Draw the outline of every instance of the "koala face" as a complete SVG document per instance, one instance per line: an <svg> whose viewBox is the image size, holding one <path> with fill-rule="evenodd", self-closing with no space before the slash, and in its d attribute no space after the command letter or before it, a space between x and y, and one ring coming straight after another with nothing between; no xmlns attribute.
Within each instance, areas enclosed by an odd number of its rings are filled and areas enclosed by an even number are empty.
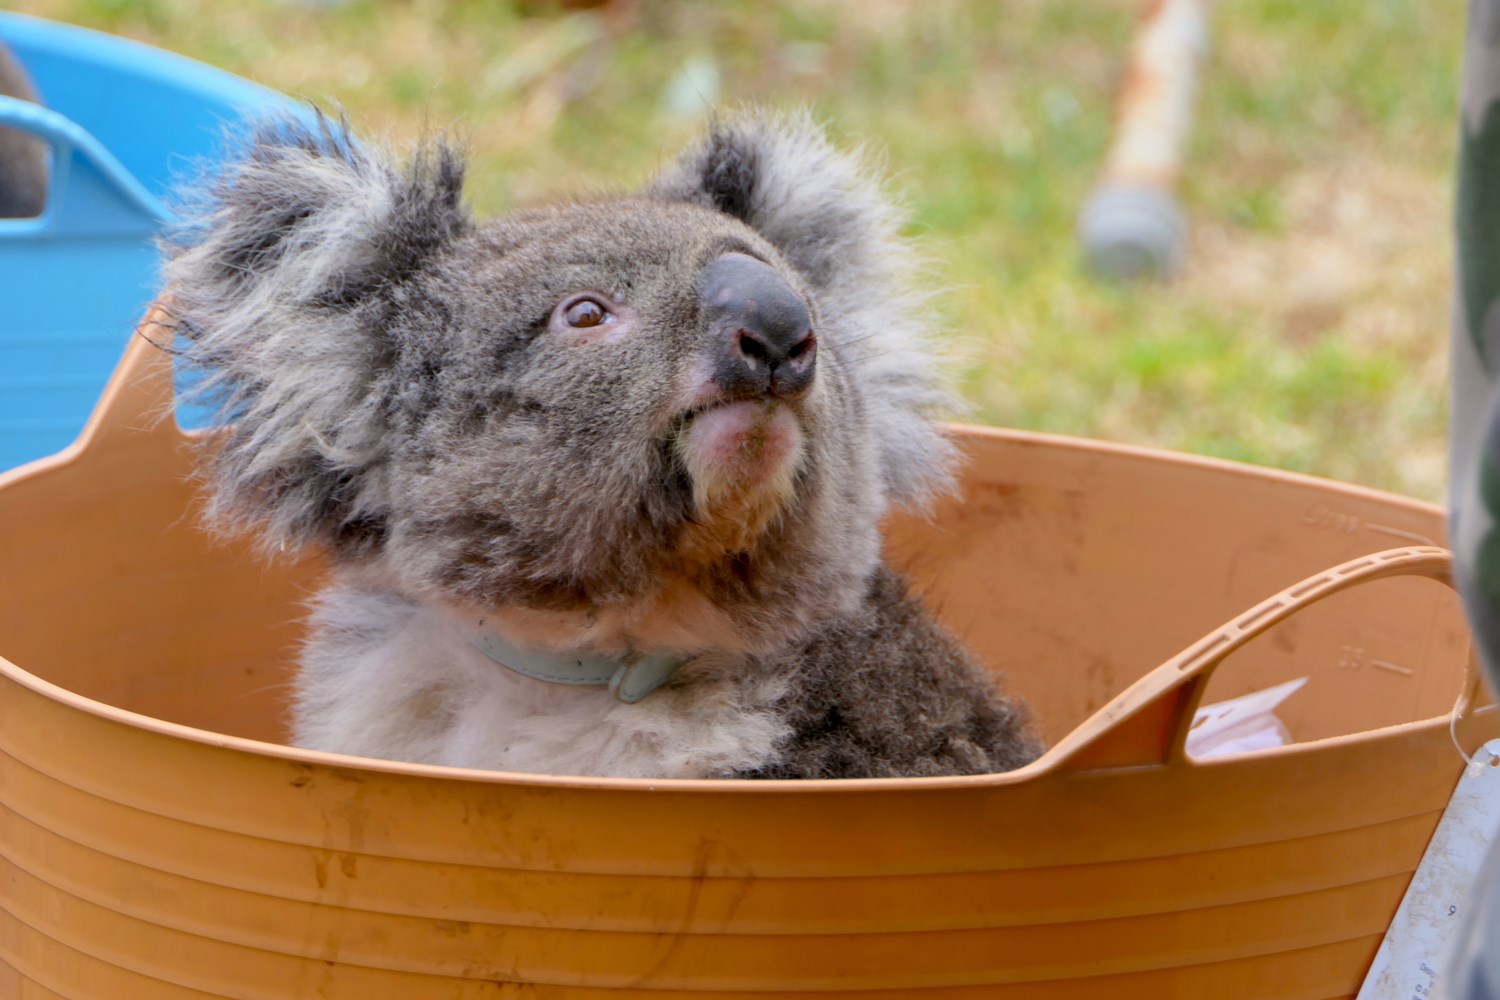
<svg viewBox="0 0 1500 1000"><path fill-rule="evenodd" d="M529 621L568 622L572 636L603 647L717 646L766 651L795 640L857 599L879 558L878 521L890 501L916 501L947 482L950 452L929 416L944 399L906 276L912 272L889 208L854 160L836 153L805 119L746 118L723 122L640 194L535 209L476 226L461 209L458 158L441 147L418 155L403 169L365 152L333 125L284 123L266 129L238 165L200 189L168 251L172 311L232 426L218 442L210 473L211 513L231 525L256 528L271 545L319 543L343 566L418 599Z"/></svg>

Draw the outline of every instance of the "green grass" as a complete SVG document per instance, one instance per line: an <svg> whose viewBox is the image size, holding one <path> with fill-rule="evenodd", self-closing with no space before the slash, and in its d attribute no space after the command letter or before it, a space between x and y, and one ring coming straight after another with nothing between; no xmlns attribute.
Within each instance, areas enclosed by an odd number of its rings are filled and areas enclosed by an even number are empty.
<svg viewBox="0 0 1500 1000"><path fill-rule="evenodd" d="M1111 104L1134 18L1134 5L1080 0L1012 0L1002 3L841 0L697 3L644 0L622 21L472 0L368 0L323 8L263 0L229 5L189 0L22 0L17 9L110 31L183 52L280 89L342 104L363 128L407 139L458 122L474 153L471 196L481 213L503 210L573 190L618 187L642 180L695 125L663 111L662 95L685 65L713 59L723 101L809 106L841 136L882 149L945 294L938 306L964 360L964 384L975 417L988 422L1138 442L1297 469L1430 497L1443 490L1450 199L1463 5L1381 0L1356 5L1253 0L1220 5L1182 193L1191 227L1188 263L1174 282L1136 287L1101 286L1080 272L1074 225L1108 143Z"/></svg>

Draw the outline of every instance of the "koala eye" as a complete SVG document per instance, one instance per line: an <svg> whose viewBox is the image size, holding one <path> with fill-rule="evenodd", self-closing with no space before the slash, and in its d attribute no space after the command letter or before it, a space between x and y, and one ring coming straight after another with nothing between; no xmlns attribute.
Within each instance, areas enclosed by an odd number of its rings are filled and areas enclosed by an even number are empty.
<svg viewBox="0 0 1500 1000"><path fill-rule="evenodd" d="M581 297L565 305L563 312L563 321L571 328L590 328L600 326L613 321L614 317L607 308L595 299L590 297Z"/></svg>

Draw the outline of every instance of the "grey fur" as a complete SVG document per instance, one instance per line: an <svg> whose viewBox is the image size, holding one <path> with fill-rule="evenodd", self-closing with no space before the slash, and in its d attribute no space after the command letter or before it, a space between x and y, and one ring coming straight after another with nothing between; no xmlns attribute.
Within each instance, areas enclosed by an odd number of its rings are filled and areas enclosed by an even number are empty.
<svg viewBox="0 0 1500 1000"><path fill-rule="evenodd" d="M867 598L858 612L833 620L801 648L791 651L777 670L789 678L788 694L774 706L788 719L793 735L781 746L777 761L744 776L757 778L892 777L998 772L1023 766L1040 753L1040 745L1024 736L1026 717L1018 707L995 696L994 682L953 637L937 624L899 575L882 566L872 577Z"/></svg>
<svg viewBox="0 0 1500 1000"><path fill-rule="evenodd" d="M354 144L341 124L281 122L262 129L243 159L199 188L182 210L187 224L167 242L167 278L187 353L233 422L210 458L210 515L224 528L257 530L269 548L315 544L329 550L342 577L429 606L577 616L601 649L626 642L600 622L629 621L669 590L726 629L682 651L735 657L744 673L784 681L770 710L792 726L777 761L751 771L773 777L957 773L1012 768L1037 752L1019 719L960 646L938 628L881 563L878 524L890 501L915 504L951 484L952 450L931 418L945 402L896 215L857 159L837 152L807 118L726 118L639 195L566 203L474 225L460 204L460 158L436 143L400 168ZM672 445L687 418L679 395L704 353L695 281L707 263L735 250L767 261L808 304L820 351L814 391L794 407L804 449L789 493L755 535L705 549L691 475ZM600 291L630 305L636 324L620 342L579 348L547 325L557 303L578 290Z"/></svg>
<svg viewBox="0 0 1500 1000"><path fill-rule="evenodd" d="M0 127L0 218L26 218L38 216L45 209L48 186L48 145L33 135L14 129ZM27 73L7 46L0 44L0 95L38 102L38 95Z"/></svg>

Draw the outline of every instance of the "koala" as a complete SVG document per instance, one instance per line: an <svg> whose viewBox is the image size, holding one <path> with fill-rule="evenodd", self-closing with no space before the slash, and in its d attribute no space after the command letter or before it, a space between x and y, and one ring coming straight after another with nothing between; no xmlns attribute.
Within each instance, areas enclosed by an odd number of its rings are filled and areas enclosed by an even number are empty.
<svg viewBox="0 0 1500 1000"><path fill-rule="evenodd" d="M255 532L269 551L315 546L331 559L332 578L313 603L294 701L295 745L380 758L506 771L657 778L830 778L967 774L1015 769L1040 753L1024 713L883 561L879 522L893 504L918 505L951 486L955 453L933 415L948 403L897 214L858 157L837 151L808 117L748 112L722 118L636 194L566 201L478 224L462 204L462 157L440 140L397 162L356 142L346 125L317 114L262 126L241 156L183 198L180 227L164 240L166 289L182 355L226 419L204 458L208 519L218 530Z"/></svg>

